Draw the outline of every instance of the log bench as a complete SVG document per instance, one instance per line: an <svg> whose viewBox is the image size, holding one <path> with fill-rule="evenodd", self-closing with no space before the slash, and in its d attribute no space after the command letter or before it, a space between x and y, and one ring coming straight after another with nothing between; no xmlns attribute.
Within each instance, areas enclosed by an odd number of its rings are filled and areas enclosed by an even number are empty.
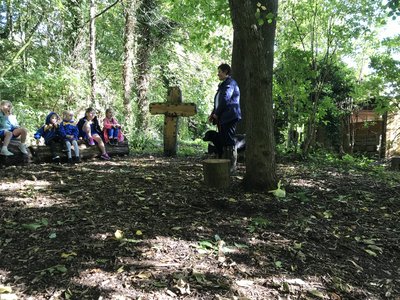
<svg viewBox="0 0 400 300"><path fill-rule="evenodd" d="M7 157L0 155L0 165L6 166L27 164L31 162L36 163L47 163L52 162L50 147L43 145L28 147L29 155L24 155L18 150L19 141L13 141L10 143L9 150L15 154ZM83 140L79 140L78 142L80 153L80 158L83 160L92 159L101 155L100 151L97 145L93 146L88 146ZM116 156L123 156L129 154L129 144L127 140L125 140L117 145L113 146L106 144L106 151L111 157ZM60 156L62 162L67 162L67 154L64 150L64 145L61 143L57 145L56 154ZM73 148L72 150L72 156L74 156Z"/></svg>
<svg viewBox="0 0 400 300"><path fill-rule="evenodd" d="M50 147L42 145L38 146L33 146L29 147L32 154L32 159L34 163L39 163L52 162ZM97 157L101 155L100 151L97 145L93 146L88 146L83 140L79 140L78 142L80 153L80 157L82 160L91 159ZM113 146L105 143L107 153L111 156L123 156L129 154L129 145L127 139L117 145ZM67 162L67 154L64 150L64 145L60 143L58 146L56 154L60 156L62 162ZM73 157L75 155L72 148L71 152Z"/></svg>
<svg viewBox="0 0 400 300"><path fill-rule="evenodd" d="M29 164L32 160L32 155L29 149L28 150L28 155L24 155L19 149L20 141L16 139L12 139L8 147L8 150L15 154L11 156L6 156L0 155L0 166L22 165ZM3 143L0 139L0 147L2 147Z"/></svg>

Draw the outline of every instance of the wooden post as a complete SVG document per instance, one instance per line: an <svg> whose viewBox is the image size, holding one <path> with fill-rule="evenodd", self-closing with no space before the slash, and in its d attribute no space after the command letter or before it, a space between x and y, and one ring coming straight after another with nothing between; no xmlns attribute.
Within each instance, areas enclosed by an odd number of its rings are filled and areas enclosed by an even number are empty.
<svg viewBox="0 0 400 300"><path fill-rule="evenodd" d="M211 187L220 188L225 188L229 186L230 182L230 175L229 171L230 165L230 160L226 159L207 159L203 161L203 170L204 182L207 186Z"/></svg>
<svg viewBox="0 0 400 300"><path fill-rule="evenodd" d="M172 156L176 155L177 151L177 138L178 132L179 116L192 116L197 113L197 109L195 103L182 103L182 96L179 87L171 87L169 90L166 103L151 103L149 106L150 112L152 115L161 114L165 114L164 125L164 156Z"/></svg>

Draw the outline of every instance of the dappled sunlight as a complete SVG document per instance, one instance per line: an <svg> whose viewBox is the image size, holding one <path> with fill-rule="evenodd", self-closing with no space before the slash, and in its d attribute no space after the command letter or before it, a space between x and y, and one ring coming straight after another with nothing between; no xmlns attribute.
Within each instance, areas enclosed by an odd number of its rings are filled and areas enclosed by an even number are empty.
<svg viewBox="0 0 400 300"><path fill-rule="evenodd" d="M20 180L16 182L2 182L2 192L4 201L14 202L15 204L24 206L28 208L57 206L65 204L71 205L70 201L66 198L56 194L50 191L53 185L51 182L43 180Z"/></svg>
<svg viewBox="0 0 400 300"><path fill-rule="evenodd" d="M298 179L293 179L290 183L291 186L297 187L308 188L312 189L315 188L321 191L330 192L332 191L332 189L326 186L323 181L309 180L300 178Z"/></svg>
<svg viewBox="0 0 400 300"><path fill-rule="evenodd" d="M2 181L1 186L2 184L2 190L4 191L11 192L22 191L32 189L37 191L42 190L46 188L51 185L51 183L47 181L41 180L19 180L16 182L12 182Z"/></svg>

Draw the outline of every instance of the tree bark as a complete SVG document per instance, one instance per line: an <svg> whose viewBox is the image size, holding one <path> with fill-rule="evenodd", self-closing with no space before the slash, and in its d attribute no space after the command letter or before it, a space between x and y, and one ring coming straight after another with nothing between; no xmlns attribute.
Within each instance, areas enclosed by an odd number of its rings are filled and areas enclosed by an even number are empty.
<svg viewBox="0 0 400 300"><path fill-rule="evenodd" d="M151 36L151 27L149 21L150 12L155 9L155 4L154 0L143 0L141 6L141 20L138 32L139 32L138 42L137 65L137 100L138 112L136 120L136 128L143 132L147 131L149 126L149 104L148 93L150 81L150 64L149 62L151 54L154 50L155 44L154 37Z"/></svg>
<svg viewBox="0 0 400 300"><path fill-rule="evenodd" d="M133 67L135 64L135 29L137 25L136 13L138 1L134 0L127 0L124 8L125 22L124 47L124 53L123 76L123 86L124 90L123 99L124 106L127 126L130 128L132 127L132 106L131 99L132 95L133 71Z"/></svg>
<svg viewBox="0 0 400 300"><path fill-rule="evenodd" d="M90 95L92 106L96 107L97 83L97 72L96 51L95 53L96 45L96 38L95 17L96 13L95 0L91 0L90 3L90 30L89 36L90 34L89 43L90 47L89 58L91 85L91 97Z"/></svg>
<svg viewBox="0 0 400 300"><path fill-rule="evenodd" d="M6 14L4 18L5 20L6 18L6 24L4 29L1 33L0 31L0 39L8 39L12 31L13 25L13 19L12 21L13 11L12 9L13 5L12 0L6 0L5 3Z"/></svg>
<svg viewBox="0 0 400 300"><path fill-rule="evenodd" d="M240 104L242 116L242 120L238 123L236 132L239 134L245 134L246 107L246 91L245 64L244 66L245 58L245 53L246 45L243 39L245 34L242 27L239 22L236 22L236 20L240 20L244 18L243 13L239 6L242 5L237 1L233 0L229 0L231 9L231 17L233 25L234 31L233 38L232 63L232 76L237 82L239 86L241 94L240 100Z"/></svg>
<svg viewBox="0 0 400 300"><path fill-rule="evenodd" d="M246 132L246 172L244 180L246 188L253 190L266 190L275 189L277 185L275 150L275 143L273 127L274 121L272 90L274 46L278 0L267 0L265 5L266 9L261 12L260 19L255 18L259 2L258 0L231 0L230 2L234 27L244 29L238 31L238 38L245 44L244 53L245 93L244 97L247 99L245 124ZM269 23L266 17L270 12L274 18ZM264 24L259 23L261 18L264 18ZM241 13L237 13L238 9Z"/></svg>

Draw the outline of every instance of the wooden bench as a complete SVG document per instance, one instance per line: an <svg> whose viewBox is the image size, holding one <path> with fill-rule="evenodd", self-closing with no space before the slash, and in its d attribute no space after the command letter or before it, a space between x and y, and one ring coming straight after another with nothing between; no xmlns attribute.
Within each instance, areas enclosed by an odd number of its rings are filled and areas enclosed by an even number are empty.
<svg viewBox="0 0 400 300"><path fill-rule="evenodd" d="M50 149L51 148L47 146L42 145L38 146L33 146L29 147L32 154L32 159L34 163L40 163L51 162L52 160ZM97 145L93 146L88 146L83 140L79 140L78 142L80 153L80 157L82 160L91 159L97 157L101 155L100 151ZM108 144L105 144L107 153L111 156L121 156L129 154L129 144L127 140L122 141L118 145L112 146ZM67 154L65 150L64 145L61 143L57 145L57 150L56 154L60 156L62 162L67 162ZM73 148L72 151L72 156L74 156Z"/></svg>
<svg viewBox="0 0 400 300"><path fill-rule="evenodd" d="M12 141L9 146L9 150L15 154L12 156L4 156L0 155L0 165L4 166L17 165L22 165L30 163L48 163L52 162L50 147L45 145L33 146L28 147L29 153L28 155L24 155L18 150L19 141ZM80 158L83 160L95 158L101 155L100 151L97 146L88 146L84 141L80 140L78 142L80 153ZM117 145L113 146L106 144L106 151L111 157L129 155L129 144L127 140L125 140ZM64 145L60 142L57 146L56 154L60 156L62 162L67 162L67 154L64 150ZM72 149L72 157L74 153Z"/></svg>

